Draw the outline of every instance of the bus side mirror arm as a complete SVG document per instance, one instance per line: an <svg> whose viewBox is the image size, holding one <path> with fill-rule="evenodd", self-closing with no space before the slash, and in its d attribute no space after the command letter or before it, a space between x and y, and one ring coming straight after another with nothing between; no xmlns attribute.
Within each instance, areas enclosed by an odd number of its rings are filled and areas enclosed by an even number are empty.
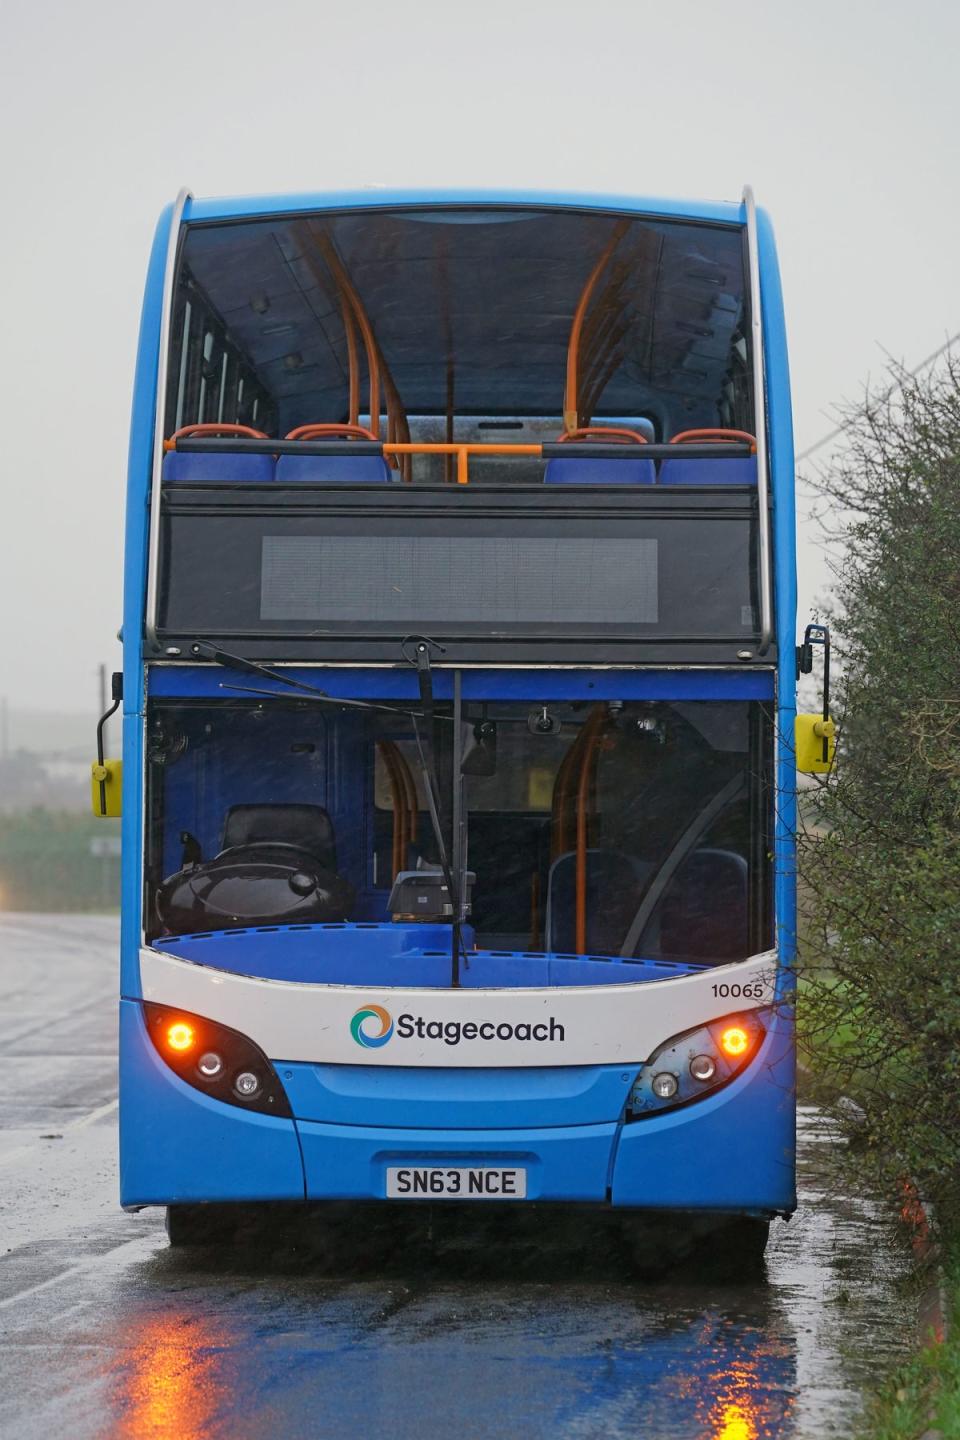
<svg viewBox="0 0 960 1440"><path fill-rule="evenodd" d="M815 645L823 645L823 699L822 714L800 714L796 715L795 734L796 767L799 773L827 773L831 769L836 749L836 726L830 715L830 637L829 626L811 623L805 629L803 643L797 647L797 675L812 673Z"/></svg>
<svg viewBox="0 0 960 1440"><path fill-rule="evenodd" d="M123 672L113 672L111 679L111 690L112 704L101 717L97 725L97 762L91 767L92 801L93 814L98 818L115 818L121 814L122 761L104 758L104 731L106 723L121 705L123 697Z"/></svg>

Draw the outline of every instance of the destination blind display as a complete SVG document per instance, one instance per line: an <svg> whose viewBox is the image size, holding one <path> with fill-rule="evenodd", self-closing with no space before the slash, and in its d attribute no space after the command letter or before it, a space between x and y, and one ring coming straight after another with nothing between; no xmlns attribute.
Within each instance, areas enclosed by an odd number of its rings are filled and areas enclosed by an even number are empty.
<svg viewBox="0 0 960 1440"><path fill-rule="evenodd" d="M437 614L454 623L483 619L492 624L540 623L627 623L650 626L658 621L658 542L654 539L596 539L587 537L315 536L266 535L262 542L260 618L265 621L372 621L390 615L412 626L426 613Z"/></svg>
<svg viewBox="0 0 960 1440"><path fill-rule="evenodd" d="M476 513L350 514L328 509L234 508L178 495L165 513L161 557L160 630L167 637L393 636L424 632L436 636L565 637L571 635L662 640L668 638L747 640L755 633L756 609L752 580L754 543L750 513L622 514L535 515L508 512L496 517Z"/></svg>

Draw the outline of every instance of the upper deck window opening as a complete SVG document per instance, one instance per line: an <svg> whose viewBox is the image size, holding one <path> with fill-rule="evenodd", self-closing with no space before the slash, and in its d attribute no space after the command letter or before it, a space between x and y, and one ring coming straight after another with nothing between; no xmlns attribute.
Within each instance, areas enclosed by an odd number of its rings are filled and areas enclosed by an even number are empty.
<svg viewBox="0 0 960 1440"><path fill-rule="evenodd" d="M186 227L174 298L166 433L198 420L253 424L280 437L301 424L365 421L385 439L419 439L515 443L554 437L563 428L569 342L579 303L588 292L577 353L579 421L609 426L625 417L640 418L658 441L688 429L719 426L754 431L743 230L735 226L543 208L513 211L480 206L459 210L406 209L314 214ZM415 479L450 478L450 465L415 457ZM503 479L503 467L483 462L475 479ZM511 431L490 428L507 419Z"/></svg>

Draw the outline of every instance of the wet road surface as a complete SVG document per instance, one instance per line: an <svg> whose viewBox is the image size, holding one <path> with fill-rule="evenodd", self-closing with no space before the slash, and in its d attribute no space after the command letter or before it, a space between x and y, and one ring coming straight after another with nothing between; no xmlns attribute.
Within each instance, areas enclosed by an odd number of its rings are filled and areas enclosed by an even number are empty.
<svg viewBox="0 0 960 1440"><path fill-rule="evenodd" d="M175 1437L179 1440L297 1440L301 1437L418 1437L571 1437L595 1440L811 1440L854 1433L865 1387L875 1384L912 1340L915 1316L905 1279L909 1267L878 1206L861 1196L838 1196L827 1182L830 1129L811 1108L801 1111L801 1209L791 1222L774 1224L763 1271L737 1285L686 1272L654 1283L631 1279L623 1256L588 1230L579 1241L547 1235L535 1245L511 1233L478 1234L446 1219L431 1235L405 1211L367 1210L332 1239L309 1218L267 1220L230 1249L169 1250L159 1210L124 1216L116 1205L115 1014L116 924L100 917L0 917L0 1434L21 1437Z"/></svg>

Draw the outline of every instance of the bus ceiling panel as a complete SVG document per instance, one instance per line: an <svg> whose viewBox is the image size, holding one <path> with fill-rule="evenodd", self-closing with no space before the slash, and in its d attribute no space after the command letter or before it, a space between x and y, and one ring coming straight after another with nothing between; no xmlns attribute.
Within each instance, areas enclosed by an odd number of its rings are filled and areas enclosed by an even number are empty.
<svg viewBox="0 0 960 1440"><path fill-rule="evenodd" d="M188 228L182 261L276 397L295 393L324 404L335 390L343 404L345 343L337 289L323 255L331 244L358 294L407 411L445 412L452 365L457 409L557 414L571 321L583 284L617 222L609 215L539 210L515 217L510 227L477 213L472 224L452 223L453 218L384 211ZM638 385L672 394L674 415L716 423L745 301L741 231L641 219L629 222L594 296L584 331L585 366L607 409L636 412Z"/></svg>

